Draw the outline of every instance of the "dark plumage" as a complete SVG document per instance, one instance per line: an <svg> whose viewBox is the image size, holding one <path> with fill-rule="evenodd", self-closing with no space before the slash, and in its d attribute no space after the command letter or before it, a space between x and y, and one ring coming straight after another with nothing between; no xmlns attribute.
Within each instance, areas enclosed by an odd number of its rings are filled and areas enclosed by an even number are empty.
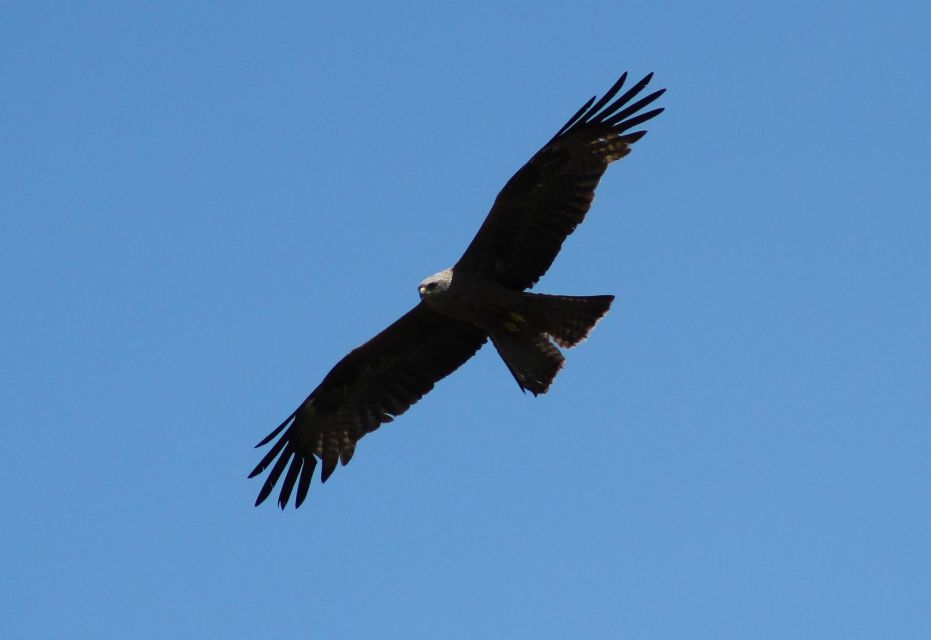
<svg viewBox="0 0 931 640"><path fill-rule="evenodd" d="M277 503L284 509L296 487L295 506L300 506L306 497L318 459L322 462L321 481L326 481L339 463L348 463L360 438L407 410L440 380L462 365L490 338L521 389L545 394L565 360L557 346L569 348L581 341L609 308L614 296L559 296L526 293L550 267L566 237L582 222L593 201L595 188L610 163L628 154L631 146L647 132L629 130L660 114L661 108L639 113L665 91L661 89L632 102L651 80L651 73L618 97L626 79L626 72L601 99L592 98L507 182L472 242L455 266L430 277L420 285L421 303L371 340L351 352L338 363L293 414L257 445L262 447L281 435L248 477L253 477L272 467L256 499L256 506L268 497L287 469Z"/></svg>

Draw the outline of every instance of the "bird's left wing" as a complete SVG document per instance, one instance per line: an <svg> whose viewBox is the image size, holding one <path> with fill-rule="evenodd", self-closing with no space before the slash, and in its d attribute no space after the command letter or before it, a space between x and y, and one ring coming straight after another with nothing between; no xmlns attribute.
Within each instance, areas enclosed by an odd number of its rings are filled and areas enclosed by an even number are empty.
<svg viewBox="0 0 931 640"><path fill-rule="evenodd" d="M351 352L339 362L293 414L256 446L263 446L285 431L248 477L255 477L275 462L258 495L256 506L264 501L273 490L284 470L288 467L278 500L279 507L285 508L296 485L295 507L299 507L306 497L318 458L322 463L321 481L326 481L339 462L348 463L360 438L401 414L433 388L434 384L466 362L485 343L486 335L472 326L436 313L421 302L374 338Z"/></svg>
<svg viewBox="0 0 931 640"><path fill-rule="evenodd" d="M511 178L499 194L480 230L454 268L480 274L514 290L522 290L532 286L547 270L557 255L565 238L582 222L591 205L598 182L610 163L628 154L631 145L644 135L646 131L629 131L664 111L661 107L640 113L642 109L658 98L666 90L659 90L633 101L652 79L651 73L615 99L627 77L626 72L596 104L594 96Z"/></svg>

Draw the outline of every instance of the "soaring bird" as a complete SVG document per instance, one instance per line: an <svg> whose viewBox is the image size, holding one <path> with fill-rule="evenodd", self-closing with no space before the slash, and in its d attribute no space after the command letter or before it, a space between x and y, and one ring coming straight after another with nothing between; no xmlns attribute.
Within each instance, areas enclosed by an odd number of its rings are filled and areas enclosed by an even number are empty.
<svg viewBox="0 0 931 640"><path fill-rule="evenodd" d="M597 185L610 163L627 155L646 130L631 130L661 113L663 108L641 111L665 92L661 89L635 100L652 79L652 72L619 96L627 78L626 71L600 99L589 99L503 187L474 239L455 265L429 277L419 284L420 301L397 321L340 360L296 410L256 446L262 447L279 437L248 477L253 478L273 464L257 496L256 507L268 497L287 468L277 502L283 510L296 487L295 508L306 498L318 459L322 464L321 481L325 483L338 465L350 462L359 439L403 413L443 379L472 357L489 338L520 388L535 395L546 393L565 360L558 347L569 348L583 340L611 305L614 296L562 296L526 292L547 272L567 236L582 222L591 205Z"/></svg>

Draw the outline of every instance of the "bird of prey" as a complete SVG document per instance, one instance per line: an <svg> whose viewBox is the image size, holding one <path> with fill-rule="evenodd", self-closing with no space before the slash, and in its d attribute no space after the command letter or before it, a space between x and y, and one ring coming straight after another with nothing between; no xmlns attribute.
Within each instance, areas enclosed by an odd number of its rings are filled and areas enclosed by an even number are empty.
<svg viewBox="0 0 931 640"><path fill-rule="evenodd" d="M296 410L256 446L262 447L281 435L248 477L255 477L274 463L257 497L256 506L268 497L287 469L277 502L283 510L296 487L295 508L305 501L318 460L322 463L321 482L325 482L340 462L347 465L363 436L403 413L442 380L468 360L489 338L521 389L534 395L546 393L565 360L558 347L569 348L581 342L610 307L614 296L563 296L527 292L550 267L567 236L582 222L593 201L595 188L610 163L623 157L646 132L631 130L661 113L663 108L641 111L666 91L661 89L635 100L652 79L652 72L619 96L627 77L626 72L600 99L592 98L505 184L474 239L455 265L425 279L419 286L420 303L380 333L342 358Z"/></svg>

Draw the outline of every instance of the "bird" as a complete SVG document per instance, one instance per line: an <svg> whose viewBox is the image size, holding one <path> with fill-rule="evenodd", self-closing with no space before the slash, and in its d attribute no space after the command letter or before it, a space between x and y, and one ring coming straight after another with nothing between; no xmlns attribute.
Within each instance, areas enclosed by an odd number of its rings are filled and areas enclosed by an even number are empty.
<svg viewBox="0 0 931 640"><path fill-rule="evenodd" d="M620 95L627 79L626 71L600 99L590 98L502 188L481 227L459 260L453 266L424 279L418 287L419 302L391 325L341 359L295 411L255 446L260 449L278 438L249 475L253 479L271 467L255 501L256 507L268 498L286 470L277 503L284 510L294 492L295 509L305 503L317 463L321 462L320 482L325 482L339 465L349 463L361 438L408 410L440 381L464 364L490 339L521 390L536 396L547 392L565 361L559 347L570 348L582 341L610 308L613 295L569 296L528 292L552 265L564 242L590 210L596 188L608 165L630 153L631 146L646 134L645 130L630 131L663 112L663 107L643 111L666 91L662 88L637 99L653 78L651 72Z"/></svg>

